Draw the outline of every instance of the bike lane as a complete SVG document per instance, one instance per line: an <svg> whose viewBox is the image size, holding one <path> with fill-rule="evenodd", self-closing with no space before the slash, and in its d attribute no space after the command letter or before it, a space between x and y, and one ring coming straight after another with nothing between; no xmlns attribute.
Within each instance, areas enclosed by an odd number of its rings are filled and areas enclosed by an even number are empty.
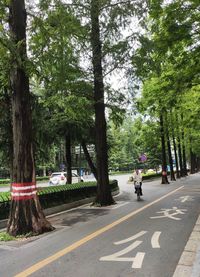
<svg viewBox="0 0 200 277"><path fill-rule="evenodd" d="M78 246L78 248L73 248L65 255L59 257L44 267L42 267L30 276L45 276L48 271L48 276L74 276L78 277L91 276L148 276L172 276L185 245L200 212L199 207L199 203L200 193L195 185L190 187L186 186L181 189L144 209L137 213L133 214L125 220L111 228L104 231ZM18 275L21 276L29 276L27 275ZM86 207L85 210L90 209Z"/></svg>
<svg viewBox="0 0 200 277"><path fill-rule="evenodd" d="M1 265L2 271L4 274L3 267L7 267L8 274L0 275L1 276L15 276L9 272L23 272L17 276L29 276L30 274L23 270L33 265L38 261L42 266L33 272L32 276L96 276L131 276L135 272L134 276L155 276L150 264L154 267L159 260L167 260L163 265L169 264L170 271L173 271L167 257L171 258L172 254L178 260L180 256L177 251L171 253L167 248L172 238L172 248L177 249L181 254L181 247L183 248L189 234L199 208L197 201L199 194L198 187L193 187L192 195L190 192L192 187L190 184L186 189L180 190L167 196L165 195L152 203L145 201L137 203L133 195L134 203L123 203L112 209L106 208L92 209L88 207L80 208L75 211L76 215L81 213L85 215L83 220L72 227L67 225L65 230L58 232L60 239L55 237L53 233L46 236L19 250L8 254L13 257L12 264L7 265L4 259ZM188 226L184 230L183 234L180 232L181 228L174 230L174 225L169 222L175 221L179 226L184 222L169 218L158 218L150 219L150 217L165 215L157 212L164 211L161 209L167 209L176 207L183 210L185 206L189 206L189 210L195 209L196 213L192 213L178 214L173 216L189 216L190 220L184 223ZM137 241L143 241L136 247L131 246L132 250L127 253L127 249L119 258L131 259L131 261L113 261L99 260L103 257L112 255L127 248ZM137 252L145 253L141 268L132 268L133 259L137 254ZM166 193L173 189L174 185L170 184L169 186L159 186L159 193L156 189L152 192L157 196L162 196L166 187ZM175 244L177 232L180 240L182 235L183 246ZM50 261L51 257L63 251L62 255L54 260ZM70 216L66 214L66 224L70 225ZM85 239L93 230L95 235L87 240ZM107 222L113 226L107 227L102 232L102 228ZM119 219L119 214L124 219L114 225L115 221ZM170 229L168 238L163 229ZM85 218L94 215L93 220L87 221ZM122 243L123 239L128 239L134 236L139 236L127 241ZM49 263L45 267L44 258L47 257ZM64 250L67 245L69 251L65 255ZM174 199L170 206L166 204ZM157 257L155 251L161 251ZM195 196L195 199L188 198L188 196ZM77 216L77 223L82 217ZM51 244L43 245L50 240ZM145 195L143 199L147 199L149 195ZM134 211L130 213L130 211L134 205ZM90 233L86 228L89 224ZM178 206L178 203L184 204L184 206ZM49 252L46 254L44 247ZM113 243L118 241L118 245ZM161 276L171 276L162 274ZM151 259L148 264L149 256ZM75 248L71 247L76 244ZM184 199L178 197L186 197ZM173 206L176 202L177 206ZM127 214L124 218L123 214ZM160 244L160 248L156 247ZM81 229L77 230L78 226ZM79 243L82 239L82 244ZM167 274L168 270L164 272ZM159 222L162 222L161 226Z"/></svg>

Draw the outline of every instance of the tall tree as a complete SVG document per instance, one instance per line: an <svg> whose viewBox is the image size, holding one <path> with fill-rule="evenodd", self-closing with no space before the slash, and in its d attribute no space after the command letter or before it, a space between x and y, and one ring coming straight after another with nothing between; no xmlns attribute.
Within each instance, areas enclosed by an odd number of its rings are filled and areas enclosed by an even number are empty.
<svg viewBox="0 0 200 277"><path fill-rule="evenodd" d="M43 232L52 230L53 228L45 218L40 205L36 190L35 171L34 157L32 141L32 130L31 107L31 98L29 90L29 79L26 67L27 62L26 41L26 12L24 0L11 0L9 7L10 14L9 18L10 36L15 52L11 52L12 60L12 65L10 73L10 81L12 93L12 110L13 132L13 151L14 155L13 166L13 176L11 205L8 223L7 232L14 236L31 232L38 234Z"/></svg>
<svg viewBox="0 0 200 277"><path fill-rule="evenodd" d="M106 126L104 96L104 88L102 68L102 54L100 36L100 27L99 23L100 9L100 4L98 0L91 0L91 24L92 28L91 35L91 41L93 57L92 57L94 80L94 89L95 111L95 120L96 142L97 168L97 174L98 180L96 202L102 205L109 205L114 203L109 185L108 168L107 143Z"/></svg>

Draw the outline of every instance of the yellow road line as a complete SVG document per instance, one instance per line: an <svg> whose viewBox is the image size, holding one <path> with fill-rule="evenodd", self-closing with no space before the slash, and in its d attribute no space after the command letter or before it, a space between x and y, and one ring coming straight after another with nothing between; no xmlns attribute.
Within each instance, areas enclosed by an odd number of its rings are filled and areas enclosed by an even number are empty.
<svg viewBox="0 0 200 277"><path fill-rule="evenodd" d="M63 256L79 247L89 241L114 227L130 218L140 212L160 201L165 198L179 190L183 188L184 186L179 187L181 188L176 189L165 195L142 207L137 210L130 213L123 217L104 227L94 232L78 241L67 247L62 250L59 251L53 255L39 262L28 268L24 271L14 276L17 277L24 277L29 276L40 269L58 259Z"/></svg>

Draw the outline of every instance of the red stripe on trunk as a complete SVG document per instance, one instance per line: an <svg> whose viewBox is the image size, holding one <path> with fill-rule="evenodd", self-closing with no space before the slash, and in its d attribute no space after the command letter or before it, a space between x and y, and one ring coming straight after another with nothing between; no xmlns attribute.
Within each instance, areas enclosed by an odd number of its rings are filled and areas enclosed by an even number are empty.
<svg viewBox="0 0 200 277"><path fill-rule="evenodd" d="M15 201L18 201L31 199L35 197L35 195L32 195L28 196L12 196L11 199Z"/></svg>
<svg viewBox="0 0 200 277"><path fill-rule="evenodd" d="M36 187L34 188L23 190L18 190L12 189L12 192L15 193L29 193L35 191L37 191Z"/></svg>

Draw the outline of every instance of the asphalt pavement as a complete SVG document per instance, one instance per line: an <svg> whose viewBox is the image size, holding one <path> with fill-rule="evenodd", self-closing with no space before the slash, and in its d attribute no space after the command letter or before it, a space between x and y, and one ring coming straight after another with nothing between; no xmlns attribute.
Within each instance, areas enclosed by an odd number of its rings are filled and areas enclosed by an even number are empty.
<svg viewBox="0 0 200 277"><path fill-rule="evenodd" d="M159 179L152 182L143 182L143 200L138 203L132 184L127 184L128 176L114 176L119 182L120 194L115 197L117 204L109 207L92 207L88 204L48 217L52 224L56 227L56 231L23 241L7 243L0 243L0 276L5 277L15 276L56 277L125 277L131 276L142 277L199 277L200 247L200 174L196 174L162 186Z"/></svg>

